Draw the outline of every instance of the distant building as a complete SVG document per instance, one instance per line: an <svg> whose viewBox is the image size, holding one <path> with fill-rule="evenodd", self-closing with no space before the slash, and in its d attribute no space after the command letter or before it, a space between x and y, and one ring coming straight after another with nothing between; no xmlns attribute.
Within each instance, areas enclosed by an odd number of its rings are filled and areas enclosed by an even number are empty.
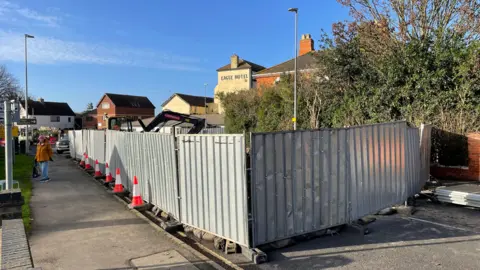
<svg viewBox="0 0 480 270"><path fill-rule="evenodd" d="M230 63L218 69L217 70L218 78L218 82L215 88L214 92L215 98L214 102L218 107L218 113L222 113L223 109L218 98L218 93L226 93L233 92L241 90L247 90L255 87L255 80L253 76L257 73L265 69L265 67L240 58L235 54L230 57Z"/></svg>
<svg viewBox="0 0 480 270"><path fill-rule="evenodd" d="M168 110L180 113L194 115L201 114L205 114L205 108L207 111L207 113L217 113L216 106L214 106L214 98L211 97L197 96L175 93L170 98L165 101L162 105L163 110Z"/></svg>
<svg viewBox="0 0 480 270"><path fill-rule="evenodd" d="M30 100L28 102L28 116L24 107L25 102L23 101L20 102L21 106L20 111L20 118L35 118L38 122L34 125L29 125L29 129L38 129L41 127L47 127L57 129L74 129L75 114L68 104L63 102L48 102L41 98L36 101ZM26 127L23 125L18 125L22 130Z"/></svg>
<svg viewBox="0 0 480 270"><path fill-rule="evenodd" d="M257 85L255 86L260 89L263 87L271 86L275 84L280 81L280 75L293 74L294 72L294 66L295 58L290 59L290 60L260 71L253 75L253 77L256 81ZM299 52L297 60L297 73L310 71L312 66L314 65L316 61L314 53L314 42L310 34L304 34L300 41L299 48Z"/></svg>
<svg viewBox="0 0 480 270"><path fill-rule="evenodd" d="M80 121L77 122L80 124L80 127L74 127L77 129L97 129L98 125L97 113L97 109L92 109L94 110L89 110L82 113L77 114L77 118L80 118Z"/></svg>
<svg viewBox="0 0 480 270"><path fill-rule="evenodd" d="M100 129L105 129L106 127L104 117L106 114L109 117L117 116L115 117L128 117L134 120L139 118L142 119L155 116L155 107L152 103L147 97L141 96L125 95L121 94L105 93L97 104L97 127Z"/></svg>

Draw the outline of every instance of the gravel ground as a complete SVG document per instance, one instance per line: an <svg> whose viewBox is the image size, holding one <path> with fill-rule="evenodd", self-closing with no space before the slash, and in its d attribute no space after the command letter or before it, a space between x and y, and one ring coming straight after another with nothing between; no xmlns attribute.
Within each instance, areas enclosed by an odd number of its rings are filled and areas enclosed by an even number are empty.
<svg viewBox="0 0 480 270"><path fill-rule="evenodd" d="M426 201L419 201L417 208L417 212L411 217L397 215L377 217L377 221L368 226L371 232L369 235L363 236L355 229L348 227L338 235L326 236L303 242L287 248L268 252L269 262L258 266L243 264L242 266L247 269L357 269L480 269L480 211L458 206L433 204Z"/></svg>

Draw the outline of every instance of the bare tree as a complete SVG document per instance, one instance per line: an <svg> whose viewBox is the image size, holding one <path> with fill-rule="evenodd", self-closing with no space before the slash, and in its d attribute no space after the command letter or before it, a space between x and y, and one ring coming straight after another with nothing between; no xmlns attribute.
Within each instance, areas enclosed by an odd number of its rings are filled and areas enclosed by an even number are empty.
<svg viewBox="0 0 480 270"><path fill-rule="evenodd" d="M0 66L0 98L1 100L14 99L18 98L20 93L19 88L19 86L17 80L12 76L14 75L10 74L4 66Z"/></svg>
<svg viewBox="0 0 480 270"><path fill-rule="evenodd" d="M340 3L350 9L350 13L357 22L373 21L379 23L386 22L400 40L407 41L414 39L422 40L430 35L437 36L444 36L448 31L453 30L465 36L466 40L471 40L478 39L480 35L480 0L336 0Z"/></svg>

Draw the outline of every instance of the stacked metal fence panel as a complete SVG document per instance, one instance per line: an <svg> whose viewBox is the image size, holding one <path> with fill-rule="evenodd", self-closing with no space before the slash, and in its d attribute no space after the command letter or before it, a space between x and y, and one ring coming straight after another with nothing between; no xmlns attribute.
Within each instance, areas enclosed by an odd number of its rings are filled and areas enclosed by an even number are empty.
<svg viewBox="0 0 480 270"><path fill-rule="evenodd" d="M128 133L116 131L107 131L107 145L106 156L113 173L116 168L120 168L122 180L122 183L127 189L132 190L132 183L134 175L138 177L142 198L169 213L175 218L179 219L178 192L177 175L175 155L175 146L174 137L168 134L150 133Z"/></svg>
<svg viewBox="0 0 480 270"><path fill-rule="evenodd" d="M179 168L179 183L181 203L180 202L181 212L180 221L186 224L232 241L244 246L249 246L248 228L247 199L245 163L245 140L243 135L179 135L177 139L179 148L178 160Z"/></svg>
<svg viewBox="0 0 480 270"><path fill-rule="evenodd" d="M340 129L327 129L323 130L269 133L253 133L251 143L253 238L253 246L259 245L291 237L350 222L388 206L403 201L420 190L420 157L418 129L408 128L406 122L391 123Z"/></svg>

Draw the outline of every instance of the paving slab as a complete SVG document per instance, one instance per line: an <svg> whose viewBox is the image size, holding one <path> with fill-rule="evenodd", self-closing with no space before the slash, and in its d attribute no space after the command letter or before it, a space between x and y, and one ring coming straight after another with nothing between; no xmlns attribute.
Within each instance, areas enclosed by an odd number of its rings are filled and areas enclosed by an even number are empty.
<svg viewBox="0 0 480 270"><path fill-rule="evenodd" d="M109 194L89 177L80 171L71 161L57 156L51 164L50 171L51 181L46 183L34 182L34 188L31 202L33 222L30 238L30 246L35 267L40 267L44 270L55 269L134 269L130 260L167 251L171 252L175 251L185 259L187 264L194 264L199 269L215 269L205 259L201 259L187 247L182 246L170 239L165 232L157 231L145 221L139 218Z"/></svg>

